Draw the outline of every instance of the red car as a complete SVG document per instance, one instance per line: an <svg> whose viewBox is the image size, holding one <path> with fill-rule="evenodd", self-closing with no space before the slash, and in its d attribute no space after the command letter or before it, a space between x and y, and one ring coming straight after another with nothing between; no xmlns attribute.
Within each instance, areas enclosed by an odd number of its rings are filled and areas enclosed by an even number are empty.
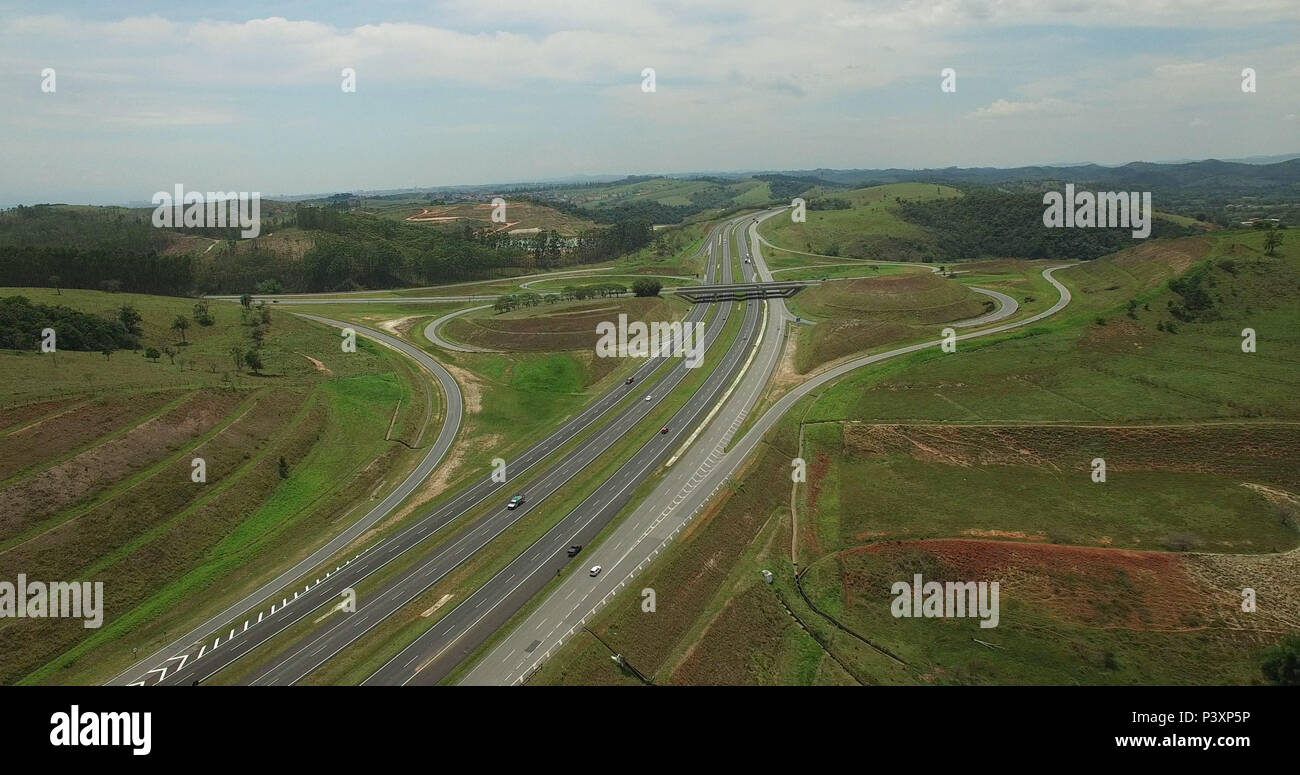
<svg viewBox="0 0 1300 775"><path fill-rule="evenodd" d="M669 429L667 427L663 427L660 432L662 433L660 434L667 434Z"/></svg>

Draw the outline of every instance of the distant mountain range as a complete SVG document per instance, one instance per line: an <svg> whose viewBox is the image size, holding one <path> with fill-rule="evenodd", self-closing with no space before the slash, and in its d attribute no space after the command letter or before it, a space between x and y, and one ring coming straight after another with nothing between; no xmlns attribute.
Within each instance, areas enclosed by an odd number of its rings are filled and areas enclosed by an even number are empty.
<svg viewBox="0 0 1300 775"><path fill-rule="evenodd" d="M757 175L783 175L788 177L817 179L828 183L855 186L884 183L914 181L957 183L995 186L1011 183L1041 183L1070 182L1103 185L1108 189L1201 191L1229 195L1291 188L1300 194L1300 157L1299 153L1230 160L1210 160L1175 162L1132 162L1118 167L1087 163L997 168L993 167L904 169L840 169L774 170L747 172L698 172L635 176L641 178L667 177L682 179L714 178L740 180ZM528 183L494 184L410 188L363 192L368 196L462 190L480 190L517 191L626 180L617 176L592 175ZM313 196L294 196L285 199L309 199Z"/></svg>
<svg viewBox="0 0 1300 775"><path fill-rule="evenodd" d="M917 181L988 186L1041 186L1068 182L1098 186L1108 190L1143 190L1226 196L1259 194L1300 195L1300 153L1227 160L1214 159L1180 162L1133 162L1118 166L1084 163L998 168L994 167L903 169L838 169L774 170L743 172L699 172L633 176L585 175L543 181L399 188L348 192L369 197L472 191L513 192L538 191L580 185L655 178L741 180L759 175L774 175L854 187L876 184ZM264 199L290 202L321 199L337 192L309 194L263 194ZM147 202L130 202L127 207L153 207Z"/></svg>
<svg viewBox="0 0 1300 775"><path fill-rule="evenodd" d="M1112 190L1169 190L1198 191L1231 194L1292 189L1300 194L1300 157L1266 164L1209 160L1181 163L1134 162L1117 167L1089 164L1066 166L1032 166L1012 168L975 168L848 170L816 169L781 173L794 176L818 178L829 182L856 186L868 183L916 181L974 184L996 186L1010 183L1057 182L1094 183Z"/></svg>

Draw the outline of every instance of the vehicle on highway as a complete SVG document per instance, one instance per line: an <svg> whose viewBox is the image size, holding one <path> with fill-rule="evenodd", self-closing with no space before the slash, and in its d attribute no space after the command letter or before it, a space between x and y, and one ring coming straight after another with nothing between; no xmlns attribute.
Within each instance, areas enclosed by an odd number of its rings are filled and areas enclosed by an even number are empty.
<svg viewBox="0 0 1300 775"><path fill-rule="evenodd" d="M668 427L663 427L659 433L664 434L668 433Z"/></svg>
<svg viewBox="0 0 1300 775"><path fill-rule="evenodd" d="M625 380L625 384L633 384L634 380L634 378L633 377L629 377Z"/></svg>
<svg viewBox="0 0 1300 775"><path fill-rule="evenodd" d="M567 556L572 557L576 556L580 551L582 549L582 545L571 545L567 551Z"/></svg>
<svg viewBox="0 0 1300 775"><path fill-rule="evenodd" d="M590 569L589 574L591 577L595 577L599 575L602 570L602 566L596 565Z"/></svg>
<svg viewBox="0 0 1300 775"><path fill-rule="evenodd" d="M512 510L523 504L525 500L524 495L520 494L515 496L508 502L507 507L508 510Z"/></svg>
<svg viewBox="0 0 1300 775"><path fill-rule="evenodd" d="M645 401L650 401L652 400L652 396L648 395L647 395L645 399Z"/></svg>

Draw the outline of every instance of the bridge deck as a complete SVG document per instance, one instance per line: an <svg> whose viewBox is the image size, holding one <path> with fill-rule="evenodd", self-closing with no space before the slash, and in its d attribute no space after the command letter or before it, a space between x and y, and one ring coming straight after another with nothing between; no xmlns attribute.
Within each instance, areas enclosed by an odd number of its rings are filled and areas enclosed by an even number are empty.
<svg viewBox="0 0 1300 775"><path fill-rule="evenodd" d="M683 286L672 289L675 294L695 303L703 303L720 301L741 300L752 298L789 298L804 288L813 285L820 284L815 281L783 281L779 282L747 283L720 285Z"/></svg>

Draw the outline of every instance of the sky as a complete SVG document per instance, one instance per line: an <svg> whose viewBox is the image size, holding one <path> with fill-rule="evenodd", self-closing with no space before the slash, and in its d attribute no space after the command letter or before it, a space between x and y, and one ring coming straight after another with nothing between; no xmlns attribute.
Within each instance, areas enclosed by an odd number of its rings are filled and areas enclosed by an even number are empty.
<svg viewBox="0 0 1300 775"><path fill-rule="evenodd" d="M1300 3L1295 0L968 0L926 1L674 0L458 0L411 2L43 2L5 0L0 15L0 206L36 202L140 203L162 190L259 191L263 196L545 180L578 176L790 169L985 166L1243 157L1300 152ZM956 70L956 92L940 90L944 68ZM1256 92L1242 92L1242 69L1256 72ZM342 90L344 67L356 71L355 92ZM643 69L654 68L655 91L644 91Z"/></svg>

